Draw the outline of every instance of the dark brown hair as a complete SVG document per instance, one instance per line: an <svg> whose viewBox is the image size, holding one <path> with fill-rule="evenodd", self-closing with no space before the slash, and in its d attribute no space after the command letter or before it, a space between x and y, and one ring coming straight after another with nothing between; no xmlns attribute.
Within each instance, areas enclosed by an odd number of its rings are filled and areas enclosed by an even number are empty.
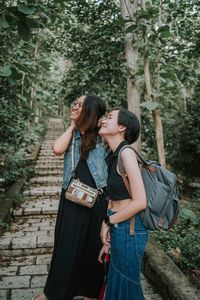
<svg viewBox="0 0 200 300"><path fill-rule="evenodd" d="M106 107L102 99L96 96L87 95L84 100L81 114L76 124L76 129L85 134L82 135L81 152L81 156L80 154L81 159L87 159L90 150L94 148L95 148L97 140L98 132L99 131L98 124L100 117L104 115L106 110Z"/></svg>
<svg viewBox="0 0 200 300"><path fill-rule="evenodd" d="M140 133L140 124L138 119L136 115L130 111L129 111L121 109L119 110L118 119L118 124L121 125L125 126L126 128L124 136L125 140L130 144L134 143L138 138Z"/></svg>

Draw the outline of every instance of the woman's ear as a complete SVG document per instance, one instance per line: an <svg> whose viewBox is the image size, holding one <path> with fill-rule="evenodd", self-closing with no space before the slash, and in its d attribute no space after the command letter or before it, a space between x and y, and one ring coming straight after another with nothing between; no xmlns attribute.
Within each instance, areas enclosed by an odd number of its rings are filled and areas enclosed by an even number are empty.
<svg viewBox="0 0 200 300"><path fill-rule="evenodd" d="M120 134L125 133L126 127L122 125L120 125L119 128L119 132Z"/></svg>

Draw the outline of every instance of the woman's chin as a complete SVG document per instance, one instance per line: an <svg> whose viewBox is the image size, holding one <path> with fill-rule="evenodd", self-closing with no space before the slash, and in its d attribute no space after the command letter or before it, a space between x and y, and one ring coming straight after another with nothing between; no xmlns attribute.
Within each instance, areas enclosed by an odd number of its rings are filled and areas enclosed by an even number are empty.
<svg viewBox="0 0 200 300"><path fill-rule="evenodd" d="M101 137L102 135L101 129L99 129L98 133Z"/></svg>
<svg viewBox="0 0 200 300"><path fill-rule="evenodd" d="M78 119L78 116L70 115L70 119L74 121L75 123Z"/></svg>
<svg viewBox="0 0 200 300"><path fill-rule="evenodd" d="M98 133L102 138L104 135L105 134L103 129L101 128Z"/></svg>

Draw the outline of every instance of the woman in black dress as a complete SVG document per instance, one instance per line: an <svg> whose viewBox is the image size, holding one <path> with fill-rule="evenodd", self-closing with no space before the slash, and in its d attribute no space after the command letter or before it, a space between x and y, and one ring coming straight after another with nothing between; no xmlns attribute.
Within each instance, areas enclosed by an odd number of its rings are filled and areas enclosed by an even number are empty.
<svg viewBox="0 0 200 300"><path fill-rule="evenodd" d="M105 113L105 105L99 97L93 96L82 96L73 103L70 117L72 122L68 129L56 140L53 146L53 150L56 155L60 155L65 152L64 163L64 170L63 183L56 224L55 233L54 249L50 269L44 291L33 300L71 300L76 296L84 296L84 300L92 300L98 297L103 281L103 271L101 265L98 261L98 255L102 245L100 238L100 230L103 219L106 215L107 205L105 190L107 177L107 168L104 159L106 154L104 144L98 134L98 124L99 120ZM72 142L72 135L74 136L75 172L75 178L77 178L82 182L101 191L95 204L92 208L84 207L65 199L65 191L69 184L72 178L71 146Z"/></svg>

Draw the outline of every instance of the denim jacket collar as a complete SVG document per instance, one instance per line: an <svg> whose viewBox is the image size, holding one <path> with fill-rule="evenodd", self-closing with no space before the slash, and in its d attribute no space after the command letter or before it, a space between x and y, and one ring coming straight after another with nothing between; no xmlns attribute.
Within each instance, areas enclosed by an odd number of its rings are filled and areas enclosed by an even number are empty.
<svg viewBox="0 0 200 300"><path fill-rule="evenodd" d="M81 136L80 131L76 130L74 132L74 136L75 140L80 139Z"/></svg>

